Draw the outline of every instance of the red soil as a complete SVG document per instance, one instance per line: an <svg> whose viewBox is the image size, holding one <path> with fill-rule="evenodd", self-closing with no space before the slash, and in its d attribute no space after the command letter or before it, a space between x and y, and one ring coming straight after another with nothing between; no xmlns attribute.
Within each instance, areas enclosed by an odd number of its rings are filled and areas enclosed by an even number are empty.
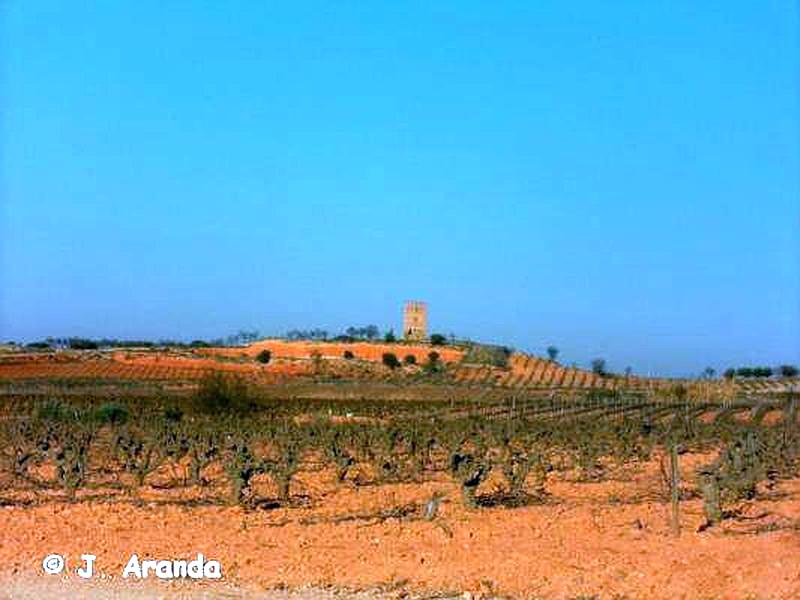
<svg viewBox="0 0 800 600"><path fill-rule="evenodd" d="M409 355L414 356L418 365L426 363L430 352L435 350L447 367L447 375L453 383L496 386L519 389L530 388L554 388L663 389L675 383L668 380L632 377L603 378L591 372L567 367L544 359L520 353L513 353L506 368L461 363L465 353L456 347L358 342L348 343L266 340L245 347L227 348L202 348L187 350L120 350L108 353L90 352L21 353L0 355L0 379L95 378L138 380L197 380L210 370L240 375L262 384L278 383L294 377L320 375L352 379L383 380L390 374L390 370L381 364L383 353L392 352L401 360ZM800 386L800 379L755 382L739 380L733 384L721 382L682 382L697 387L695 395L716 394L728 388L726 393L769 392L783 392ZM271 351L272 359L266 366L253 360L263 350ZM394 378L414 372L416 368L406 368L393 373ZM344 360L345 351L353 352L354 360ZM316 365L315 357L323 360Z"/></svg>
<svg viewBox="0 0 800 600"><path fill-rule="evenodd" d="M800 540L794 527L800 517L800 481L783 482L769 499L741 507L750 519L730 523L720 530L697 531L702 519L699 500L682 502L682 536L670 536L666 506L654 494L659 488L657 466L652 462L630 479L580 485L563 480L550 483L553 499L549 504L513 509L464 510L451 483L444 479L425 483L332 489L331 473L306 475L293 485L293 493L311 495L310 507L249 512L225 507L188 508L169 506L89 503L0 509L0 575L23 578L37 575L42 557L54 551L67 555L74 567L80 553L96 553L100 571L118 578L131 553L153 558L191 558L198 552L221 562L227 580L260 589L279 586L332 585L358 588L384 586L421 591L473 592L482 595L567 599L582 595L610 598L662 599L729 598L800 598ZM437 489L448 494L435 523L416 518L331 522L334 517L371 513L425 500ZM700 458L685 460L686 481L690 480L689 467ZM323 521L304 525L302 520ZM773 531L758 533L759 526Z"/></svg>
<svg viewBox="0 0 800 600"><path fill-rule="evenodd" d="M456 348L440 346L359 342L348 343L300 341L296 342L274 339L256 342L244 348L217 348L199 349L198 353L222 356L235 357L246 356L253 357L264 350L269 350L274 358L311 358L316 352L323 358L342 358L346 350L352 352L355 358L372 361L381 361L384 353L393 353L401 360L408 355L413 355L419 364L427 362L429 353L435 350L443 362L457 362L463 357L463 352Z"/></svg>

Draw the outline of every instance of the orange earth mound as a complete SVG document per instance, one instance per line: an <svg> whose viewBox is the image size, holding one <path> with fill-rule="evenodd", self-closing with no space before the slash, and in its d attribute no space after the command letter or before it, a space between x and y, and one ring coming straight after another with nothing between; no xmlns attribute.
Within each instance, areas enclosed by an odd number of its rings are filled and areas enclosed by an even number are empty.
<svg viewBox="0 0 800 600"><path fill-rule="evenodd" d="M548 484L552 497L548 503L515 509L497 508L468 511L461 507L457 491L446 478L415 484L331 488L331 473L311 473L292 484L295 497L307 498L305 507L245 512L241 508L86 503L1 508L0 519L0 578L42 577L40 563L45 555L55 552L67 555L70 566L77 567L80 553L96 553L99 572L117 579L132 552L142 557L173 559L192 557L198 552L221 562L226 581L257 589L306 585L393 589L406 591L471 593L478 596L563 599L581 597L648 599L749 598L800 598L800 538L795 527L800 519L800 481L785 481L757 502L740 506L742 517L716 530L697 531L702 521L700 500L682 502L682 535L677 538L669 534L667 506L659 497L658 467L654 461L633 472L602 483L574 483L567 477ZM421 506L437 490L447 496L434 522L413 516L380 520L367 517L413 503ZM685 461L684 481L691 481L691 468L702 456ZM203 589L212 592L214 583L205 582Z"/></svg>

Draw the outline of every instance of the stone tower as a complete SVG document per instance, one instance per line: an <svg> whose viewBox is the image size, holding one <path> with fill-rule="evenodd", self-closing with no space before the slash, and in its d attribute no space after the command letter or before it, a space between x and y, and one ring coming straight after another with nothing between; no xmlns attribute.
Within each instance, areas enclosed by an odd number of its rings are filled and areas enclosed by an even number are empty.
<svg viewBox="0 0 800 600"><path fill-rule="evenodd" d="M420 341L427 339L427 307L426 303L417 301L409 301L405 304L403 316L403 337L407 340Z"/></svg>

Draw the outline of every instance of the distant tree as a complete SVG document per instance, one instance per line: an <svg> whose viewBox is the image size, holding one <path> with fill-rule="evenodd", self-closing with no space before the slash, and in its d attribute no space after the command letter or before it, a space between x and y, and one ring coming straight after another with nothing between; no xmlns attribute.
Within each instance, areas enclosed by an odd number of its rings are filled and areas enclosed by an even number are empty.
<svg viewBox="0 0 800 600"><path fill-rule="evenodd" d="M754 377L762 377L767 378L773 376L773 369L770 367L757 367L753 369Z"/></svg>
<svg viewBox="0 0 800 600"><path fill-rule="evenodd" d="M290 341L307 340L327 340L329 335L327 331L318 328L307 330L302 330L294 329L287 332L286 336Z"/></svg>
<svg viewBox="0 0 800 600"><path fill-rule="evenodd" d="M443 334L435 333L430 336L430 341L431 345L438 346L446 344L447 338Z"/></svg>
<svg viewBox="0 0 800 600"><path fill-rule="evenodd" d="M85 350L96 349L98 348L98 344L92 340L83 338L70 338L68 341L69 348L76 350Z"/></svg>
<svg viewBox="0 0 800 600"><path fill-rule="evenodd" d="M268 364L271 359L271 351L267 349L264 349L257 354L255 358L256 361L263 364Z"/></svg>
<svg viewBox="0 0 800 600"><path fill-rule="evenodd" d="M383 353L382 358L382 363L391 369L394 369L400 366L400 362L395 354L390 352L386 352L388 353Z"/></svg>
<svg viewBox="0 0 800 600"><path fill-rule="evenodd" d="M736 375L736 369L732 368L728 368L723 372L723 376L724 378L729 380L733 379Z"/></svg>
<svg viewBox="0 0 800 600"><path fill-rule="evenodd" d="M555 362L557 358L559 353L559 349L553 345L551 345L547 347L546 351L548 356L550 360Z"/></svg>
<svg viewBox="0 0 800 600"><path fill-rule="evenodd" d="M703 372L703 376L704 378L709 380L714 378L716 374L716 372L714 368L710 367L706 367Z"/></svg>
<svg viewBox="0 0 800 600"><path fill-rule="evenodd" d="M788 378L797 377L800 372L796 366L786 364L778 367L778 372L780 376L784 378Z"/></svg>
<svg viewBox="0 0 800 600"><path fill-rule="evenodd" d="M385 343L395 343L396 341L396 337L392 328L385 334L384 339Z"/></svg>
<svg viewBox="0 0 800 600"><path fill-rule="evenodd" d="M31 349L38 350L42 350L51 348L50 344L46 342L32 342L25 345L26 348Z"/></svg>
<svg viewBox="0 0 800 600"><path fill-rule="evenodd" d="M361 339L374 340L380 337L380 331L376 325L368 325L364 327L358 327L350 326L345 331L345 335L353 340Z"/></svg>
<svg viewBox="0 0 800 600"><path fill-rule="evenodd" d="M354 358L354 354L353 352L349 350L345 350L343 354L343 357L346 359L350 360Z"/></svg>
<svg viewBox="0 0 800 600"><path fill-rule="evenodd" d="M630 377L632 374L632 367L628 366L626 368L625 366L624 372L626 377Z"/></svg>
<svg viewBox="0 0 800 600"><path fill-rule="evenodd" d="M193 340L189 345L194 348L207 348L211 346L208 342L201 340Z"/></svg>
<svg viewBox="0 0 800 600"><path fill-rule="evenodd" d="M439 353L435 351L429 352L427 357L428 359L424 366L424 370L428 373L431 374L439 371L441 366L440 361L440 357Z"/></svg>
<svg viewBox="0 0 800 600"><path fill-rule="evenodd" d="M743 378L749 378L753 376L754 372L752 368L748 367L742 367L737 369L736 370L736 375Z"/></svg>
<svg viewBox="0 0 800 600"><path fill-rule="evenodd" d="M591 369L594 374L601 376L605 376L608 374L606 360L602 358L596 358L591 361Z"/></svg>
<svg viewBox="0 0 800 600"><path fill-rule="evenodd" d="M416 364L416 359L415 355L411 354L409 354L404 357L403 362L408 365L412 365Z"/></svg>

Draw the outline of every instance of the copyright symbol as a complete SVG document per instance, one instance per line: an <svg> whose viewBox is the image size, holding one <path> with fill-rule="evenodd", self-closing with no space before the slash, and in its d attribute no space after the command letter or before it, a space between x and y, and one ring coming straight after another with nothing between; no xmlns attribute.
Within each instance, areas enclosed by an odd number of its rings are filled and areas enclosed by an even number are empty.
<svg viewBox="0 0 800 600"><path fill-rule="evenodd" d="M62 572L64 568L64 557L58 554L50 554L43 559L42 563L42 567L45 573L50 574L58 574Z"/></svg>

